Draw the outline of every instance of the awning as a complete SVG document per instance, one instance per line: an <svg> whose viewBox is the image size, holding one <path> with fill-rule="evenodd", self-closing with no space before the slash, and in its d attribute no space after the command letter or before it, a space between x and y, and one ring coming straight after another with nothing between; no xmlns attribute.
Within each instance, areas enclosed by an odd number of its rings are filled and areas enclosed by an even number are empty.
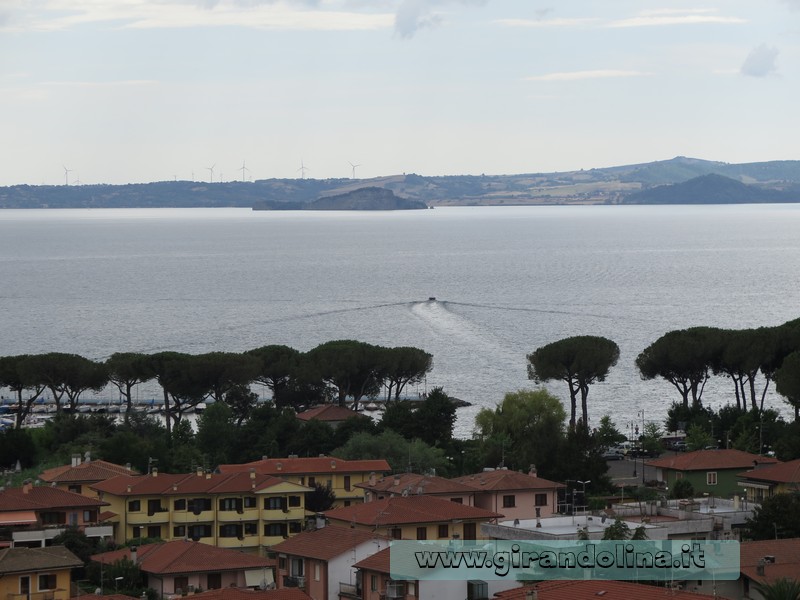
<svg viewBox="0 0 800 600"><path fill-rule="evenodd" d="M38 522L34 511L10 511L6 512L0 512L0 525L15 525L34 524Z"/></svg>
<svg viewBox="0 0 800 600"><path fill-rule="evenodd" d="M757 489L768 490L774 486L769 485L756 483L752 482L738 482L739 486L747 488L753 488Z"/></svg>
<svg viewBox="0 0 800 600"><path fill-rule="evenodd" d="M245 571L245 581L247 587L265 587L274 583L274 578L272 568L267 567L262 569L253 569Z"/></svg>

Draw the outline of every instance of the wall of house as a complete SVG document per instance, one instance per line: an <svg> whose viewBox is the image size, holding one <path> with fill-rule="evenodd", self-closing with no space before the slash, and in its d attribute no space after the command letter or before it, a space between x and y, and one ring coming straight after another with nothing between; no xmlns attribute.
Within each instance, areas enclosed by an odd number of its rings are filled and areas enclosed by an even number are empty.
<svg viewBox="0 0 800 600"><path fill-rule="evenodd" d="M66 600L70 598L71 574L70 570L60 569L33 571L29 573L16 573L12 574L0 573L0 597L9 600L43 600L48 597L57 600ZM39 575L56 574L56 589L39 588ZM29 578L29 594L21 594L21 580L24 576Z"/></svg>
<svg viewBox="0 0 800 600"><path fill-rule="evenodd" d="M504 519L531 519L536 518L536 511L537 495L544 495L545 504L539 506L541 517L549 516L555 513L557 509L557 494L555 489L548 490L525 490L490 492L486 491L476 493L475 500L475 506L504 515ZM513 506L505 506L507 496L509 502L513 502Z"/></svg>

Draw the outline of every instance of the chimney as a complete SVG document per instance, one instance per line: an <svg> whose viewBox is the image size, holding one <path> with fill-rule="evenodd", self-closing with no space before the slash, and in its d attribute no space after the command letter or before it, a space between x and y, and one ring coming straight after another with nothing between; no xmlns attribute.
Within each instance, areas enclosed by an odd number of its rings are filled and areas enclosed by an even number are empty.
<svg viewBox="0 0 800 600"><path fill-rule="evenodd" d="M138 564L138 554L137 550L138 550L136 546L131 546L130 549L130 559L131 561L134 565Z"/></svg>
<svg viewBox="0 0 800 600"><path fill-rule="evenodd" d="M331 460L330 465L331 469L334 470L336 469L336 462L333 460Z"/></svg>
<svg viewBox="0 0 800 600"><path fill-rule="evenodd" d="M203 475L203 469L201 466L197 466L199 467L196 467L196 474L198 477L202 477Z"/></svg>
<svg viewBox="0 0 800 600"><path fill-rule="evenodd" d="M373 470L373 472L370 472L368 482L370 486L374 486L376 482L376 474Z"/></svg>
<svg viewBox="0 0 800 600"><path fill-rule="evenodd" d="M525 595L525 600L538 600L538 591L535 587L530 589L526 590Z"/></svg>
<svg viewBox="0 0 800 600"><path fill-rule="evenodd" d="M762 558L758 561L756 569L757 575L762 576L766 575L765 574L765 566L766 562L764 558Z"/></svg>
<svg viewBox="0 0 800 600"><path fill-rule="evenodd" d="M81 463L81 455L78 453L73 453L71 457L71 467L76 467L80 465Z"/></svg>
<svg viewBox="0 0 800 600"><path fill-rule="evenodd" d="M26 479L23 483L22 490L23 494L27 494L31 491L33 486L31 481L30 479Z"/></svg>
<svg viewBox="0 0 800 600"><path fill-rule="evenodd" d="M156 467L152 467L151 473L153 478L158 476L158 468Z"/></svg>
<svg viewBox="0 0 800 600"><path fill-rule="evenodd" d="M276 465L276 469L277 471L281 471L283 466L281 462L277 462Z"/></svg>
<svg viewBox="0 0 800 600"><path fill-rule="evenodd" d="M538 472L536 468L535 464L531 464L529 468L529 476L534 477L538 477Z"/></svg>
<svg viewBox="0 0 800 600"><path fill-rule="evenodd" d="M251 480L256 478L255 468L250 468L249 471L249 476Z"/></svg>
<svg viewBox="0 0 800 600"><path fill-rule="evenodd" d="M88 449L85 453L84 457L84 461L87 463L91 462L91 451L89 450Z"/></svg>
<svg viewBox="0 0 800 600"><path fill-rule="evenodd" d="M400 484L400 479L399 475L395 475L394 478L394 486L399 486Z"/></svg>
<svg viewBox="0 0 800 600"><path fill-rule="evenodd" d="M323 513L316 513L315 519L315 523L316 529L320 529L324 528L326 524L326 520Z"/></svg>

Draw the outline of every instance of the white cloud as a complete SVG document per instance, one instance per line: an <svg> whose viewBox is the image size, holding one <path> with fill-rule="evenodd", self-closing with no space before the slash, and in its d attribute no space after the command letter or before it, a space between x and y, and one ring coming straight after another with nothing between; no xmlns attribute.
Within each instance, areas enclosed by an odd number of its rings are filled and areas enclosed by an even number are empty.
<svg viewBox="0 0 800 600"><path fill-rule="evenodd" d="M448 4L454 4L466 6L483 6L487 0L401 0L400 4L395 15L395 31L400 37L408 39L414 36L420 29L436 27L443 22L443 16L435 10L437 6Z"/></svg>
<svg viewBox="0 0 800 600"><path fill-rule="evenodd" d="M591 79L620 78L648 76L650 73L638 71L622 70L602 69L600 70L570 71L566 72L556 72L543 75L526 77L525 80L530 81L573 81Z"/></svg>
<svg viewBox="0 0 800 600"><path fill-rule="evenodd" d="M544 28L569 27L581 27L594 26L604 28L622 28L711 24L738 24L745 23L746 19L717 15L713 9L676 9L667 8L644 11L635 16L612 20L605 20L597 18L582 18L578 17L566 18L543 18L544 14L533 19L500 19L494 22L504 26L515 27Z"/></svg>
<svg viewBox="0 0 800 600"><path fill-rule="evenodd" d="M777 48L767 46L766 44L761 44L750 52L740 68L741 74L754 77L765 77L776 71L776 60L779 53Z"/></svg>
<svg viewBox="0 0 800 600"><path fill-rule="evenodd" d="M500 19L494 22L504 26L515 27L542 28L568 27L581 26L585 26L595 24L600 21L595 18L553 18L549 19Z"/></svg>

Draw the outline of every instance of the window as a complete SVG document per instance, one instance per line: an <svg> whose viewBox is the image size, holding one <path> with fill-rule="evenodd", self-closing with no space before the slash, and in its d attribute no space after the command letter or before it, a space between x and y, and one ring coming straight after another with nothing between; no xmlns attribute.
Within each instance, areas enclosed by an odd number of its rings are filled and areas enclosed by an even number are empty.
<svg viewBox="0 0 800 600"><path fill-rule="evenodd" d="M288 523L289 529L288 529L291 534L301 533L302 529L302 524L298 521L292 521Z"/></svg>
<svg viewBox="0 0 800 600"><path fill-rule="evenodd" d="M547 506L548 502L547 501L548 495L545 493L536 493L534 499L534 506L538 507Z"/></svg>
<svg viewBox="0 0 800 600"><path fill-rule="evenodd" d="M286 557L284 556L280 556L279 559L279 569L282 570L286 570Z"/></svg>
<svg viewBox="0 0 800 600"><path fill-rule="evenodd" d="M81 485L80 485L73 484L68 486L68 491L75 493L80 494L82 489Z"/></svg>
<svg viewBox="0 0 800 600"><path fill-rule="evenodd" d="M160 499L151 499L147 501L147 510L149 517L159 512L163 512Z"/></svg>
<svg viewBox="0 0 800 600"><path fill-rule="evenodd" d="M51 525L66 524L66 517L65 513L53 512L42 512L40 517L43 525Z"/></svg>
<svg viewBox="0 0 800 600"><path fill-rule="evenodd" d="M426 540L427 538L427 527L417 527L416 532L416 539L419 540Z"/></svg>
<svg viewBox="0 0 800 600"><path fill-rule="evenodd" d="M271 510L278 510L286 508L287 504L285 497L269 497L264 499L264 509Z"/></svg>
<svg viewBox="0 0 800 600"><path fill-rule="evenodd" d="M264 525L264 535L270 537L275 537L279 536L286 537L288 531L286 523L270 523Z"/></svg>
<svg viewBox="0 0 800 600"><path fill-rule="evenodd" d="M320 581L320 566L319 562L315 562L314 565L314 580L316 581Z"/></svg>
<svg viewBox="0 0 800 600"><path fill-rule="evenodd" d="M351 491L351 476L345 474L344 479L344 487L345 491Z"/></svg>
<svg viewBox="0 0 800 600"><path fill-rule="evenodd" d="M299 485L304 486L305 484L305 478L304 476L300 476L298 481L299 483Z"/></svg>
<svg viewBox="0 0 800 600"><path fill-rule="evenodd" d="M57 587L57 578L55 574L40 574L38 577L38 591L55 590Z"/></svg>
<svg viewBox="0 0 800 600"><path fill-rule="evenodd" d="M717 485L717 472L707 472L707 485L711 486L712 485Z"/></svg>
<svg viewBox="0 0 800 600"><path fill-rule="evenodd" d="M374 592L378 591L378 579L377 575L371 575L370 578L370 589L373 593Z"/></svg>
<svg viewBox="0 0 800 600"><path fill-rule="evenodd" d="M137 512L141 511L141 501L139 500L132 500L128 502L128 511L131 512Z"/></svg>
<svg viewBox="0 0 800 600"><path fill-rule="evenodd" d="M257 535L258 533L257 527L257 523L251 522L247 522L249 523L244 523L244 535Z"/></svg>
<svg viewBox="0 0 800 600"><path fill-rule="evenodd" d="M22 576L19 580L19 586L20 594L27 596L30 592L30 576Z"/></svg>
<svg viewBox="0 0 800 600"><path fill-rule="evenodd" d="M476 534L477 528L475 523L463 523L463 534L464 540L476 540L477 538Z"/></svg>
<svg viewBox="0 0 800 600"><path fill-rule="evenodd" d="M390 531L390 537L393 539L401 539L402 535L402 532L400 528L392 528Z"/></svg>
<svg viewBox="0 0 800 600"><path fill-rule="evenodd" d="M174 510L177 511L185 511L186 509L186 499L178 499L174 501Z"/></svg>
<svg viewBox="0 0 800 600"><path fill-rule="evenodd" d="M152 525L147 527L147 538L161 538L161 525Z"/></svg>
<svg viewBox="0 0 800 600"><path fill-rule="evenodd" d="M301 500L300 496L289 496L288 501L288 505L291 507L300 507L301 505Z"/></svg>
<svg viewBox="0 0 800 600"><path fill-rule="evenodd" d="M242 529L240 524L226 524L219 527L219 537L224 538L237 538L242 537Z"/></svg>
<svg viewBox="0 0 800 600"><path fill-rule="evenodd" d="M179 593L188 592L188 577L184 576L178 576L174 578L174 592Z"/></svg>
<svg viewBox="0 0 800 600"><path fill-rule="evenodd" d="M97 521L96 515L96 511L90 510L86 510L84 511L83 512L83 522L86 523L92 523Z"/></svg>
<svg viewBox="0 0 800 600"><path fill-rule="evenodd" d="M209 573L207 576L207 589L220 589L222 586L222 580L221 573Z"/></svg>
<svg viewBox="0 0 800 600"><path fill-rule="evenodd" d="M407 589L406 594L410 596L416 596L416 582L412 581L408 581L410 582L407 582Z"/></svg>
<svg viewBox="0 0 800 600"><path fill-rule="evenodd" d="M451 498L450 500L455 503L459 504L463 504L463 498L461 497L457 497L455 498Z"/></svg>
<svg viewBox="0 0 800 600"><path fill-rule="evenodd" d="M173 529L173 537L176 538L182 538L186 536L186 527L182 525L180 526L175 526Z"/></svg>
<svg viewBox="0 0 800 600"><path fill-rule="evenodd" d="M210 498L196 498L190 499L187 503L187 510L194 513L194 514L198 514L204 511L208 511L212 509L212 502Z"/></svg>
<svg viewBox="0 0 800 600"><path fill-rule="evenodd" d="M449 526L446 524L441 524L439 525L438 526L438 538L448 538L449 536Z"/></svg>
<svg viewBox="0 0 800 600"><path fill-rule="evenodd" d="M503 497L502 504L503 508L511 508L515 507L515 495L504 495Z"/></svg>
<svg viewBox="0 0 800 600"><path fill-rule="evenodd" d="M309 476L308 481L308 486L310 487L314 487L316 483L315 478L314 476Z"/></svg>
<svg viewBox="0 0 800 600"><path fill-rule="evenodd" d="M241 498L222 498L219 502L219 511L236 511L241 512L243 507L243 503Z"/></svg>
<svg viewBox="0 0 800 600"><path fill-rule="evenodd" d="M71 512L69 515L69 522L70 526L76 527L78 524L78 513L76 512Z"/></svg>
<svg viewBox="0 0 800 600"><path fill-rule="evenodd" d="M188 531L189 537L194 540L195 539L199 540L200 538L212 536L212 530L210 524L198 524L189 526Z"/></svg>
<svg viewBox="0 0 800 600"><path fill-rule="evenodd" d="M249 496L244 498L244 507L247 508L256 508L257 506L257 501L256 497L252 496Z"/></svg>
<svg viewBox="0 0 800 600"><path fill-rule="evenodd" d="M330 479L328 479L326 483L326 487L330 489L332 488L332 480Z"/></svg>
<svg viewBox="0 0 800 600"><path fill-rule="evenodd" d="M132 529L132 537L135 538L141 538L142 536L142 527L140 526L133 526Z"/></svg>

